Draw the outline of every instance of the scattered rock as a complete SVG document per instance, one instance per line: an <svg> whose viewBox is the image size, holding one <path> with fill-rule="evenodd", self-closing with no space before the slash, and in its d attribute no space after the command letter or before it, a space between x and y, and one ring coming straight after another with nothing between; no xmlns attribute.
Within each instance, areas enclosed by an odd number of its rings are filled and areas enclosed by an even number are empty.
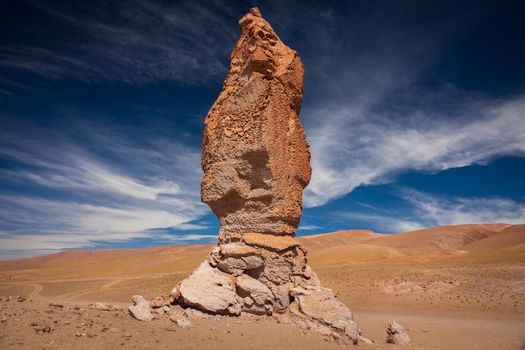
<svg viewBox="0 0 525 350"><path fill-rule="evenodd" d="M170 310L168 314L170 318L170 320L177 324L179 326L183 328L187 328L191 327L191 323L187 317L178 312L174 312L174 310Z"/></svg>
<svg viewBox="0 0 525 350"><path fill-rule="evenodd" d="M57 308L62 309L64 308L64 305L63 304L53 303L49 303L49 307L53 308Z"/></svg>
<svg viewBox="0 0 525 350"><path fill-rule="evenodd" d="M198 319L206 319L211 317L212 316L208 314L198 310L190 308L188 308L184 310L184 315L189 318Z"/></svg>
<svg viewBox="0 0 525 350"><path fill-rule="evenodd" d="M445 293L453 289L459 285L459 283L455 281L436 281L428 284L423 287L425 291L426 292L432 294L440 294Z"/></svg>
<svg viewBox="0 0 525 350"><path fill-rule="evenodd" d="M394 320L390 320L388 324L387 331L387 336L386 341L387 343L396 344L402 345L410 343L410 338L404 327L398 323Z"/></svg>
<svg viewBox="0 0 525 350"><path fill-rule="evenodd" d="M171 303L171 299L163 296L157 296L149 302L149 306L152 308L160 308L164 306L169 306Z"/></svg>
<svg viewBox="0 0 525 350"><path fill-rule="evenodd" d="M166 313L164 309L162 308L153 308L151 312L156 315L161 316L165 314Z"/></svg>
<svg viewBox="0 0 525 350"><path fill-rule="evenodd" d="M99 303L90 304L90 306L92 309L104 311L110 311L114 308L110 305L104 304L105 303L101 303L97 302Z"/></svg>
<svg viewBox="0 0 525 350"><path fill-rule="evenodd" d="M151 313L151 309L148 302L140 295L136 295L132 297L133 305L128 308L129 312L138 320L145 321L149 321L153 320L153 314Z"/></svg>
<svg viewBox="0 0 525 350"><path fill-rule="evenodd" d="M169 306L162 306L164 307L154 308L153 311L155 312L160 316L164 315L165 313L169 312L170 308Z"/></svg>
<svg viewBox="0 0 525 350"><path fill-rule="evenodd" d="M397 283L386 286L382 291L387 294L392 294L401 295L408 294L412 295L425 293L432 294L440 294L445 293L453 289L459 285L459 283L455 281L436 281L421 285L414 282L408 281L402 281Z"/></svg>
<svg viewBox="0 0 525 350"><path fill-rule="evenodd" d="M38 326L34 327L35 332L40 333L50 333L51 331L51 327L48 325L40 325L42 326Z"/></svg>

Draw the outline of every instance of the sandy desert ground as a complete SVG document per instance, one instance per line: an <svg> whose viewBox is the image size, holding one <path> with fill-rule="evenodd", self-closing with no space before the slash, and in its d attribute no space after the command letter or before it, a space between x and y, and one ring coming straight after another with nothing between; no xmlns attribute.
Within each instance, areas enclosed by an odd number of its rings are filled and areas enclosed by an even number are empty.
<svg viewBox="0 0 525 350"><path fill-rule="evenodd" d="M341 231L328 234L299 238L310 251L309 262L319 275L324 285L332 289L354 312L356 320L365 335L378 342L374 345L359 345L366 349L525 349L525 225L486 224L439 227L393 235L377 234L371 231ZM192 271L210 249L210 245L156 247L147 249L74 251L20 260L0 261L0 349L118 349L122 348L175 349L337 349L347 347L329 340L318 334L303 331L292 325L269 318L237 318L217 317L193 321L192 328L184 329L165 318L146 323L131 319L125 308L134 294L141 294L148 298L169 292L174 285ZM407 327L413 343L405 346L385 344L386 324L392 318ZM116 306L110 311L92 309L89 305L95 302L102 302Z"/></svg>

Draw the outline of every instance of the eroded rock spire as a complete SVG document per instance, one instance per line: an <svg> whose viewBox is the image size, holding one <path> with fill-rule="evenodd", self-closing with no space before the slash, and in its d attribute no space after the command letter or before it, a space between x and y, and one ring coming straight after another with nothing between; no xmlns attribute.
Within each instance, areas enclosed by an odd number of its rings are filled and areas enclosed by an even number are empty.
<svg viewBox="0 0 525 350"><path fill-rule="evenodd" d="M298 118L303 92L303 66L297 53L282 43L269 24L262 17L258 9L254 8L240 20L241 35L232 52L230 68L222 91L206 117L202 148L202 166L204 173L201 190L202 201L208 204L220 221L220 242L238 241L245 233L257 233L281 236L294 236L302 211L302 191L309 182L311 173L310 156L303 129Z"/></svg>
<svg viewBox="0 0 525 350"><path fill-rule="evenodd" d="M256 7L239 20L241 35L232 52L230 68L220 94L206 117L202 148L202 166L204 173L201 190L202 201L208 204L220 221L219 243L195 271L175 287L170 298L157 298L151 305L167 307L166 302L212 314L237 316L244 313L285 317L305 328L315 330L346 342L357 343L360 336L351 311L335 297L330 289L322 288L319 279L307 264L306 251L294 237L302 212L302 192L309 182L311 173L310 155L302 126L298 117L303 93L303 66L298 55L281 41Z"/></svg>

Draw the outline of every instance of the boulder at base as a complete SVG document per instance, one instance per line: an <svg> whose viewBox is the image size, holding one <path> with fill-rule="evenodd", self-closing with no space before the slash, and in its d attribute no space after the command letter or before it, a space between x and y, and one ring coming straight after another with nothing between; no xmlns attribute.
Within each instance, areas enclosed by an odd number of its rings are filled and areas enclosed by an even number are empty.
<svg viewBox="0 0 525 350"><path fill-rule="evenodd" d="M202 311L209 312L215 314L226 314L239 315L241 311L240 297L236 294L235 283L233 276L228 275L210 266L208 261L204 261L190 276L182 281L179 287L180 296L185 304L196 308Z"/></svg>

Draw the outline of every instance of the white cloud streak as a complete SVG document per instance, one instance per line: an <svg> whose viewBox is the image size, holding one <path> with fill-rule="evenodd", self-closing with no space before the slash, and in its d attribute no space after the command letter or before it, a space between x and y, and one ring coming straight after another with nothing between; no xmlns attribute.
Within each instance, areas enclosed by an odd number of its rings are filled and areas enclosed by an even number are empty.
<svg viewBox="0 0 525 350"><path fill-rule="evenodd" d="M445 85L429 88L417 84L439 56L440 50L460 35L468 23L459 15L446 21L409 21L414 10L391 4L369 5L355 11L350 5L342 16L320 4L268 2L269 16L283 39L294 38L297 42L286 42L299 51L305 63L306 92L302 115L312 153L313 178L304 195L305 207L317 207L346 195L358 186L386 183L405 171L431 172L485 162L502 155L523 155L525 151L525 96L518 94L501 100ZM118 241L150 237L149 229L166 225L182 230L203 228L191 222L209 212L198 198L200 178L199 150L167 138L154 139L141 146L99 126L82 125L81 135L86 134L90 145L44 130L45 137L24 131L12 134L0 129L0 155L22 165L0 169L0 179L4 183L43 189L62 194L61 198L39 198L27 194L3 195L0 243L1 247L22 248L17 242L27 239L37 249L61 249L88 245L97 240ZM0 69L30 72L47 80L71 78L97 84L112 82L142 84L155 81L174 80L182 84L205 83L225 73L229 51L238 36L237 19L238 9L225 3L212 1L205 5L195 2L169 3L132 1L111 3L111 9L104 4L57 7L33 1L35 7L61 24L60 29L68 33L61 42L43 47L31 44L1 46ZM365 221L382 220L384 226L404 231L428 225L485 221L521 221L523 216L512 216L512 209L521 214L522 206L504 199L486 199L476 202L465 199L443 200L412 193L405 198L420 212L421 218L378 216L354 213L351 217ZM28 84L0 78L4 85L0 91L1 96L13 97L13 91L29 89ZM302 230L314 229L314 225L303 225ZM167 233L165 239L180 239Z"/></svg>
<svg viewBox="0 0 525 350"><path fill-rule="evenodd" d="M387 214L364 213L360 212L346 212L344 213L336 213L337 216L349 220L355 221L366 224L369 227L375 227L375 230L384 233L397 233L411 231L421 229L426 227L421 220L409 218L406 217L400 213L391 214L391 217Z"/></svg>
<svg viewBox="0 0 525 350"><path fill-rule="evenodd" d="M79 232L69 233L41 234L20 234L14 235L10 232L0 232L0 258L9 258L20 257L58 252L68 249L83 249L94 246L97 240L93 235ZM186 243L194 241L201 241L212 242L217 240L217 235L189 234L179 235L177 236L155 233L155 242L169 244ZM103 238L106 243L113 243L124 242L131 239L149 238L150 236L143 232L129 232L125 234L118 234L112 233Z"/></svg>
<svg viewBox="0 0 525 350"><path fill-rule="evenodd" d="M314 172L312 180L305 194L305 205L311 207L319 206L348 193L360 185L377 184L389 182L399 173L411 170L432 172L484 162L503 155L525 155L525 97L521 97L498 103L485 103L475 112L458 109L455 119L446 119L441 115L434 116L423 111L412 112L411 124L390 119L387 114L370 117L366 113L360 114L348 108L329 113L333 118L318 129L311 130L310 137Z"/></svg>
<svg viewBox="0 0 525 350"><path fill-rule="evenodd" d="M162 209L146 209L148 205L144 205L145 209L131 207L125 207L126 203L121 203L121 208L114 208L105 206L61 201L56 201L31 197L11 196L0 196L1 203L8 203L9 207L3 204L0 217L3 222L10 221L31 230L41 230L47 227L49 231L55 230L66 231L85 232L101 238L108 238L107 233L125 234L138 232L157 227L172 227L182 230L206 228L200 225L188 224L188 222L196 218L190 214L183 211L177 211L170 208Z"/></svg>
<svg viewBox="0 0 525 350"><path fill-rule="evenodd" d="M460 85L462 76L452 83L435 74L443 68L440 61L450 50L451 46L458 45L477 23L478 18L488 8L480 8L468 21L460 13L441 16L433 12L436 8L414 3L410 8L387 3L371 3L362 8L354 3L342 6L347 11L339 13L329 6L307 3L300 5L292 18L287 18L286 3L271 5L277 8L276 17L286 33L294 30L310 40L306 43L298 39L297 46L305 64L305 93L301 115L311 147L313 173L312 180L304 195L305 207L317 207L344 196L360 185L381 184L394 180L398 174L408 171L432 172L488 161L501 155L523 155L525 151L525 91L517 91L502 98L495 98L476 90L464 90ZM420 22L420 15L432 13L432 20Z"/></svg>
<svg viewBox="0 0 525 350"><path fill-rule="evenodd" d="M398 194L399 198L403 200L403 206L394 210L385 210L378 208L368 212L346 212L334 213L338 217L359 222L370 227L375 227L378 232L397 233L417 230L429 227L448 225L493 223L525 224L525 205L519 201L496 197L477 197L471 198L437 196L407 188L403 188Z"/></svg>
<svg viewBox="0 0 525 350"><path fill-rule="evenodd" d="M510 199L494 197L466 198L443 198L408 189L405 189L402 193L402 197L411 204L427 226L444 225L450 225L470 223L497 223L520 224L525 223L525 204Z"/></svg>
<svg viewBox="0 0 525 350"><path fill-rule="evenodd" d="M153 81L166 80L175 80L186 84L203 83L226 72L228 55L237 35L237 27L235 21L225 22L223 18L231 16L232 7L212 1L205 5L194 2L163 3L159 1L115 1L110 4L104 3L89 4L75 3L75 6L58 6L41 2L31 2L34 8L61 24L60 40L53 45L39 46L18 45L2 47L0 58L0 67L13 68L31 72L44 78L76 78L92 83L123 82L133 84L141 84ZM67 30L68 36L62 33Z"/></svg>
<svg viewBox="0 0 525 350"><path fill-rule="evenodd" d="M305 225L301 224L298 228L299 231L304 230L317 230L322 228L322 227L315 225Z"/></svg>
<svg viewBox="0 0 525 350"><path fill-rule="evenodd" d="M200 202L199 191L201 176L199 151L186 145L169 141L159 136L142 149L138 144L139 140L130 140L128 136L100 131L92 136L88 125L69 125L74 131L85 136L83 140L70 139L64 134L41 130L29 124L24 124L25 134L8 128L0 131L0 156L12 162L12 166L0 168L0 179L4 185L17 187L22 186L29 190L0 195L0 228L3 232L0 238L0 256L11 256L18 250L70 249L91 246L97 242L122 242L138 239L149 239L159 242L181 242L202 239L209 240L210 235L181 232L209 229L209 224L195 222L208 213L209 209ZM177 233L154 230L156 228L169 228Z"/></svg>

